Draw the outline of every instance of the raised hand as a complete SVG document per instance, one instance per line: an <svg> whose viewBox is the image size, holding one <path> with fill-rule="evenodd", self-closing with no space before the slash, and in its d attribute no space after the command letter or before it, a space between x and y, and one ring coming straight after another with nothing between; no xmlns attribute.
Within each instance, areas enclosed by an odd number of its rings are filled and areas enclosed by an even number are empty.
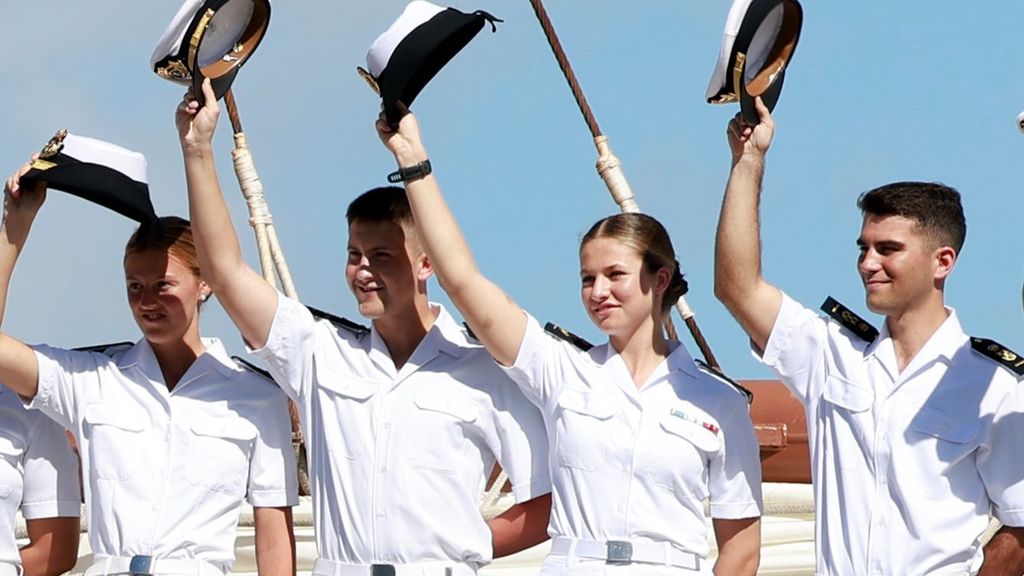
<svg viewBox="0 0 1024 576"><path fill-rule="evenodd" d="M382 142L394 155L400 167L406 167L414 165L429 159L421 141L418 123L415 117L403 103L399 102L395 104L402 115L397 130L393 130L389 125L383 111L379 115L375 125L378 136Z"/></svg>
<svg viewBox="0 0 1024 576"><path fill-rule="evenodd" d="M19 179L31 169L31 164L38 158L38 154L34 154L28 162L22 166L6 180L4 190L4 212L3 223L8 233L14 232L15 227L20 234L27 234L28 228L45 200L46 194L46 183L38 180L32 187L22 185Z"/></svg>
<svg viewBox="0 0 1024 576"><path fill-rule="evenodd" d="M207 77L202 85L205 104L201 108L190 88L176 109L175 120L181 143L184 150L210 146L215 132L220 113L220 109L213 91L211 80Z"/></svg>
<svg viewBox="0 0 1024 576"><path fill-rule="evenodd" d="M759 96L755 100L755 104L760 120L757 125L751 126L744 121L739 113L729 122L727 129L728 139L734 163L738 161L745 156L755 156L761 159L766 155L773 139L775 128L774 122L768 109Z"/></svg>

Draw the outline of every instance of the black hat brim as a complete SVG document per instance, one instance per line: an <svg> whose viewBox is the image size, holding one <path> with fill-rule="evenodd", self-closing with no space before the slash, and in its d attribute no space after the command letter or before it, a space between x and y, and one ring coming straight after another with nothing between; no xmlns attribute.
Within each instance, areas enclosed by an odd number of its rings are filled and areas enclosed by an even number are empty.
<svg viewBox="0 0 1024 576"><path fill-rule="evenodd" d="M20 178L22 185L32 185L40 181L46 182L48 188L65 192L79 197L104 207L133 220L144 223L157 219L157 217L151 202L147 185L133 180L122 173L103 165L81 162L69 157L64 156L49 160L56 161L57 165L46 170L32 169Z"/></svg>
<svg viewBox="0 0 1024 576"><path fill-rule="evenodd" d="M455 55L463 49L483 28L488 19L481 13L463 13L449 7L414 29L399 43L385 67L375 80L379 86L388 122L395 126L402 116L395 103L399 101L409 107L423 89Z"/></svg>

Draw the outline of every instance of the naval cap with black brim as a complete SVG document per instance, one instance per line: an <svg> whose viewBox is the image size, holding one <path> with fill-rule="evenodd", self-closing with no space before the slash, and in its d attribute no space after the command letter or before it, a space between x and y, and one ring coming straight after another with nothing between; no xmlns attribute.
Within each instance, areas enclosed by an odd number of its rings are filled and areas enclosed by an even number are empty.
<svg viewBox="0 0 1024 576"><path fill-rule="evenodd" d="M768 109L773 110L780 96L786 69L798 43L803 17L802 7L798 0L734 0L727 19L718 61L706 94L707 102L718 104L739 101L743 118L750 125L758 124L759 119L754 103L755 97L761 97Z"/></svg>
<svg viewBox="0 0 1024 576"><path fill-rule="evenodd" d="M366 57L368 70L358 67L359 73L382 99L389 124L396 126L402 115L395 103L399 101L408 107L431 79L490 22L493 31L497 30L495 23L502 21L483 11L464 13L453 8L444 8L423 0L415 0L408 5L400 16L371 46Z"/></svg>
<svg viewBox="0 0 1024 576"><path fill-rule="evenodd" d="M151 58L150 67L161 77L181 84L193 86L196 99L203 105L202 82L208 76L211 80L216 98L220 99L227 92L239 70L257 48L265 34L269 23L270 0L186 0L159 42Z"/></svg>
<svg viewBox="0 0 1024 576"><path fill-rule="evenodd" d="M100 140L71 134L61 129L40 152L38 159L32 162L30 170L20 178L21 185L31 185L42 180L51 189L66 192L105 207L140 223L146 223L157 218L150 199L147 175L147 162L143 154Z"/></svg>

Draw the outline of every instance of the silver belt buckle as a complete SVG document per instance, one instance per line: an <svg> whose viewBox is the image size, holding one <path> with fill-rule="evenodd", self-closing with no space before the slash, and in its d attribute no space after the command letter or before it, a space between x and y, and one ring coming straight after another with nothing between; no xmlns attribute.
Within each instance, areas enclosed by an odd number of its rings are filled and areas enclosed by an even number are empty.
<svg viewBox="0 0 1024 576"><path fill-rule="evenodd" d="M395 576L396 572L394 565L382 564L373 564L370 568L370 576Z"/></svg>
<svg viewBox="0 0 1024 576"><path fill-rule="evenodd" d="M633 547L631 543L627 541L607 541L606 545L607 547L606 562L612 564L630 564L632 561Z"/></svg>
<svg viewBox="0 0 1024 576"><path fill-rule="evenodd" d="M153 556L137 555L131 558L129 568L129 573L132 575L145 575L150 576L154 573L152 572Z"/></svg>

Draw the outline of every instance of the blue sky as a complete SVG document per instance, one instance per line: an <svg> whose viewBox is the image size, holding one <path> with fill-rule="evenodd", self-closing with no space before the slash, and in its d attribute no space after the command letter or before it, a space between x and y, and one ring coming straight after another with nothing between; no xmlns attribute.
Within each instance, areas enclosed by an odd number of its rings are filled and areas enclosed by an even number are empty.
<svg viewBox="0 0 1024 576"><path fill-rule="evenodd" d="M1021 293L1024 140L1013 120L1024 105L1020 36L1024 5L1018 0L992 0L957 9L943 2L806 2L803 35L776 115L778 131L768 164L762 213L766 277L813 308L830 294L878 325L880 319L867 313L856 271L857 194L892 180L942 181L961 190L968 219L968 241L946 292L967 331L1024 351ZM434 80L414 103L435 170L483 270L538 318L556 322L595 342L602 339L579 304L577 242L592 222L617 210L593 167L597 153L527 1L458 1L450 5L468 11L484 9L505 20L496 35L485 31ZM715 61L729 2L678 0L548 0L547 7L603 130L609 137L642 208L668 227L691 285L689 301L724 368L735 377L769 377L747 354L745 336L712 294L713 232L730 163L724 128L735 108L704 104L703 95ZM268 37L236 81L235 92L255 159L300 296L309 304L358 319L343 279L346 204L361 191L383 184L393 162L372 131L379 103L353 70L364 62L365 50L402 10L405 1L276 1ZM146 153L154 205L161 214L186 214L187 205L172 112L183 91L148 71L149 55L179 6L177 2L34 0L0 7L0 91L4 98L0 170L9 174L60 127ZM74 346L138 338L125 301L120 256L133 224L76 198L52 192L14 278L4 329L25 341ZM254 241L230 163L231 133L225 114L216 141L221 177L246 251L255 265ZM216 304L204 312L204 334L220 336L236 354L243 350L236 332Z"/></svg>

